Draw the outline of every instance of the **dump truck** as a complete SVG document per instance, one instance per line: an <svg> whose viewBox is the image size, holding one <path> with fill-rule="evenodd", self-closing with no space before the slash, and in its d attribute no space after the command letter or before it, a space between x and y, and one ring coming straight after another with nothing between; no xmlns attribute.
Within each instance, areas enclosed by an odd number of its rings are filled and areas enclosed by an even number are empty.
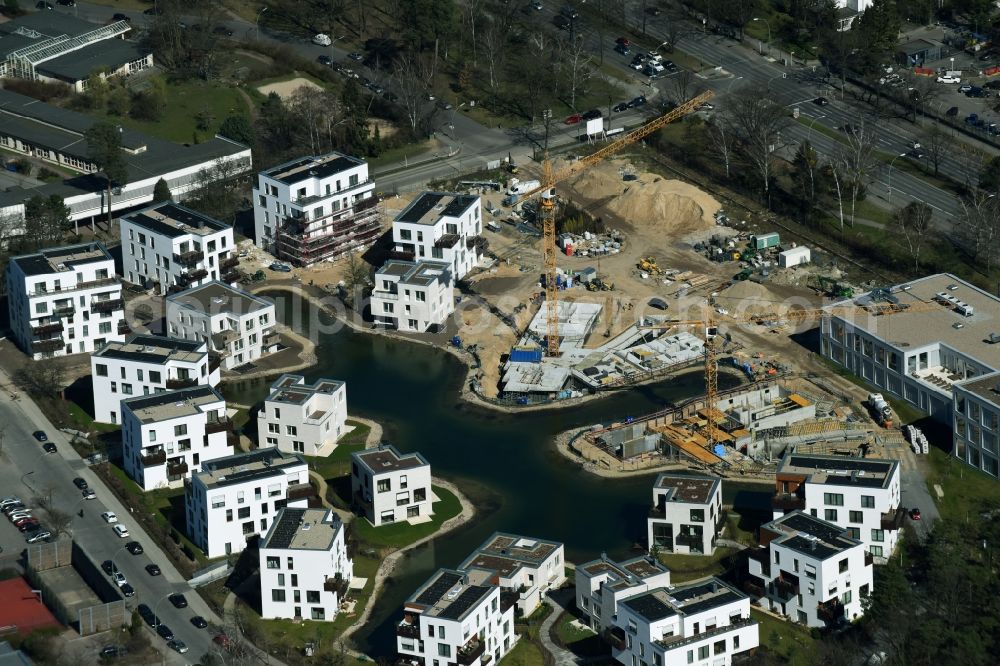
<svg viewBox="0 0 1000 666"><path fill-rule="evenodd" d="M893 424L893 420L891 408L884 398L882 394L878 393L869 393L867 403L873 417L879 425L885 428L891 428Z"/></svg>

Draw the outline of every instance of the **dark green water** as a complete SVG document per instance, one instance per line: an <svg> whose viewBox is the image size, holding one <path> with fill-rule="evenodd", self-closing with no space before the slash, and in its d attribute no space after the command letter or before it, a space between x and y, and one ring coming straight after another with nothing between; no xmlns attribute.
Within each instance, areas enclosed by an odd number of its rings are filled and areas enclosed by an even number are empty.
<svg viewBox="0 0 1000 666"><path fill-rule="evenodd" d="M585 561L599 556L602 551L616 557L633 553L633 545L644 538L646 513L651 500L651 475L625 479L603 479L584 472L554 450L553 436L566 429L643 414L703 392L703 377L696 372L655 385L640 387L574 408L517 414L503 414L471 406L457 398L467 370L463 364L446 352L420 345L355 332L344 326L341 331L319 335L317 350L318 364L304 373L309 381L321 376L347 381L349 413L371 418L384 425L384 439L404 451L419 451L430 461L434 474L446 477L467 490L480 512L470 524L412 552L396 570L367 627L354 636L359 648L372 655L388 654L394 650L392 623L406 597L437 567L454 567L493 531L500 530L563 541L568 561ZM767 495L759 486L724 484L725 501L748 507L766 505ZM266 395L269 379L226 385L227 398L245 404L256 404ZM282 309L285 293L273 293L281 319L306 336L312 328L309 315L301 316L304 304L290 302ZM322 327L334 325L328 316L313 314Z"/></svg>

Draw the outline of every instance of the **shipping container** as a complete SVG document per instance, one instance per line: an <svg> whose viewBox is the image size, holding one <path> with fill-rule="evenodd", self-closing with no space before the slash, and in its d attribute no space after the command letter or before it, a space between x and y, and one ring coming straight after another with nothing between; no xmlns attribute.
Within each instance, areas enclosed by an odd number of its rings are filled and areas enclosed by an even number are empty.
<svg viewBox="0 0 1000 666"><path fill-rule="evenodd" d="M542 348L522 346L523 347L515 347L511 350L510 357L511 362L541 363L542 357Z"/></svg>
<svg viewBox="0 0 1000 666"><path fill-rule="evenodd" d="M780 246L780 235L776 232L772 232L767 234L753 235L750 238L751 247L757 250L761 250Z"/></svg>

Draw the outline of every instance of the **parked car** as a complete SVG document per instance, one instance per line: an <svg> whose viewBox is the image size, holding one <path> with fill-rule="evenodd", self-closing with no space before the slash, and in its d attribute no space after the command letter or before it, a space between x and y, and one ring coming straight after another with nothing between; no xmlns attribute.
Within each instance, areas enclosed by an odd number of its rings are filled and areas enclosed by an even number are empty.
<svg viewBox="0 0 1000 666"><path fill-rule="evenodd" d="M48 441L47 435L41 430L33 432L33 436L36 440L40 442L44 442Z"/></svg>
<svg viewBox="0 0 1000 666"><path fill-rule="evenodd" d="M185 608L189 605L184 595L180 593L174 593L176 594L171 594L168 598L172 605L173 605L177 608Z"/></svg>
<svg viewBox="0 0 1000 666"><path fill-rule="evenodd" d="M152 610L148 605L144 604L139 604L136 609L142 619L152 626L154 623L153 621L155 617Z"/></svg>
<svg viewBox="0 0 1000 666"><path fill-rule="evenodd" d="M182 654L186 653L189 649L183 641L175 639L167 642L168 647Z"/></svg>
<svg viewBox="0 0 1000 666"><path fill-rule="evenodd" d="M332 66L333 62L332 58L328 55L325 54L318 56L317 61L320 64L326 66Z"/></svg>
<svg viewBox="0 0 1000 666"><path fill-rule="evenodd" d="M111 560L106 560L101 563L102 570L108 575L111 576L115 571L115 566Z"/></svg>
<svg viewBox="0 0 1000 666"><path fill-rule="evenodd" d="M820 106L825 106L829 104L829 100L826 98L821 96L814 99L814 103Z"/></svg>
<svg viewBox="0 0 1000 666"><path fill-rule="evenodd" d="M137 541L131 541L126 544L125 547L132 555L138 555L143 554L144 551L142 545Z"/></svg>
<svg viewBox="0 0 1000 666"><path fill-rule="evenodd" d="M89 487L87 481L80 477L73 478L73 483L78 489L83 490Z"/></svg>
<svg viewBox="0 0 1000 666"><path fill-rule="evenodd" d="M95 491L91 488L87 488L82 491L82 495L83 499L88 500L96 499L97 496Z"/></svg>
<svg viewBox="0 0 1000 666"><path fill-rule="evenodd" d="M48 530L41 529L26 537L26 543L33 544L41 541L50 539L52 535Z"/></svg>
<svg viewBox="0 0 1000 666"><path fill-rule="evenodd" d="M941 83L950 84L961 84L961 77L946 74L937 77L937 82Z"/></svg>
<svg viewBox="0 0 1000 666"><path fill-rule="evenodd" d="M112 575L112 579L115 584L120 588L128 582L124 574L119 571L115 571Z"/></svg>
<svg viewBox="0 0 1000 666"><path fill-rule="evenodd" d="M77 5L76 4L75 0L57 0L57 4L61 5L62 6L74 7Z"/></svg>
<svg viewBox="0 0 1000 666"><path fill-rule="evenodd" d="M156 630L157 634L161 636L164 640L170 641L174 639L174 635L171 629L165 624L161 623L156 624Z"/></svg>
<svg viewBox="0 0 1000 666"><path fill-rule="evenodd" d="M615 105L612 110L617 113L625 111L629 109L629 104L626 102L622 102Z"/></svg>
<svg viewBox="0 0 1000 666"><path fill-rule="evenodd" d="M601 111L597 109L591 109L582 114L581 117L582 120L589 120L596 119L604 117L603 116Z"/></svg>
<svg viewBox="0 0 1000 666"><path fill-rule="evenodd" d="M9 515L15 511L22 510L26 508L24 504L19 501L14 501L16 502L9 503L3 506L2 511L5 515Z"/></svg>
<svg viewBox="0 0 1000 666"><path fill-rule="evenodd" d="M15 523L19 520L32 517L33 515L30 510L24 509L18 509L20 510L13 511L8 514L8 518L11 523Z"/></svg>
<svg viewBox="0 0 1000 666"><path fill-rule="evenodd" d="M38 523L36 518L30 515L28 516L22 517L12 522L14 525L19 528L27 523L32 522Z"/></svg>
<svg viewBox="0 0 1000 666"><path fill-rule="evenodd" d="M973 86L970 84L962 84L958 89L960 93L966 93L972 90Z"/></svg>
<svg viewBox="0 0 1000 666"><path fill-rule="evenodd" d="M22 500L16 496L8 496L0 500L0 510L12 504L21 504Z"/></svg>
<svg viewBox="0 0 1000 666"><path fill-rule="evenodd" d="M153 576L157 576L161 575L161 571L157 564L147 564L145 569L149 575Z"/></svg>
<svg viewBox="0 0 1000 666"><path fill-rule="evenodd" d="M921 520L921 513L919 508L914 507L910 511L910 516L912 520L917 521Z"/></svg>
<svg viewBox="0 0 1000 666"><path fill-rule="evenodd" d="M959 108L956 106L952 106L954 107L951 107L947 110L946 115L950 117L955 117L957 116L959 112Z"/></svg>
<svg viewBox="0 0 1000 666"><path fill-rule="evenodd" d="M99 653L99 656L105 659L115 659L124 656L128 654L128 649L122 645L105 645Z"/></svg>
<svg viewBox="0 0 1000 666"><path fill-rule="evenodd" d="M113 525L113 529L116 534L119 538L129 538L130 534L127 528L122 523L118 523Z"/></svg>
<svg viewBox="0 0 1000 666"><path fill-rule="evenodd" d="M568 30L570 26L570 20L566 17L560 14L553 17L553 23L558 29Z"/></svg>
<svg viewBox="0 0 1000 666"><path fill-rule="evenodd" d="M51 10L55 8L50 2L40 1L36 3L36 9L41 10Z"/></svg>
<svg viewBox="0 0 1000 666"><path fill-rule="evenodd" d="M543 3L537 0L531 3L531 7L537 11L542 11L543 9Z"/></svg>
<svg viewBox="0 0 1000 666"><path fill-rule="evenodd" d="M201 616L193 616L190 621L192 625L200 629L205 629L208 625L207 621Z"/></svg>
<svg viewBox="0 0 1000 666"><path fill-rule="evenodd" d="M645 96L641 95L634 98L628 103L631 108L636 108L645 105L647 102Z"/></svg>
<svg viewBox="0 0 1000 666"><path fill-rule="evenodd" d="M569 116L568 116L564 122L565 124L570 125L576 124L580 122L582 117L580 114L574 114Z"/></svg>
<svg viewBox="0 0 1000 666"><path fill-rule="evenodd" d="M128 582L119 587L124 597L129 598L135 596L135 589Z"/></svg>
<svg viewBox="0 0 1000 666"><path fill-rule="evenodd" d="M279 262L273 262L269 267L272 271L285 273L293 271L290 265Z"/></svg>
<svg viewBox="0 0 1000 666"><path fill-rule="evenodd" d="M57 448L55 444L50 442L43 443L43 448L44 452L48 454L52 454L57 453Z"/></svg>
<svg viewBox="0 0 1000 666"><path fill-rule="evenodd" d="M614 50L622 55L626 56L631 54L631 50L629 46L624 44L616 44Z"/></svg>
<svg viewBox="0 0 1000 666"><path fill-rule="evenodd" d="M101 514L101 518L107 523L112 524L119 522L115 513L110 511L108 511Z"/></svg>
<svg viewBox="0 0 1000 666"><path fill-rule="evenodd" d="M235 33L233 31L225 26L220 25L215 27L212 32L217 35L228 37L232 37Z"/></svg>
<svg viewBox="0 0 1000 666"><path fill-rule="evenodd" d="M363 54L359 52L353 52L348 54L348 58L349 58L358 62L363 62L364 58Z"/></svg>
<svg viewBox="0 0 1000 666"><path fill-rule="evenodd" d="M30 519L23 522L18 526L18 530L22 533L26 533L38 531L41 527L39 521L36 519Z"/></svg>

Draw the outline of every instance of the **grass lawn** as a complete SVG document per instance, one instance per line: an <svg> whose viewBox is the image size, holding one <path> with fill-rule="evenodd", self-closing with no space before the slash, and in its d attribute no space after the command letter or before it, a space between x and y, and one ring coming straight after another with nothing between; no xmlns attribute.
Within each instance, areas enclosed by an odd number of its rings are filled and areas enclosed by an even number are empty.
<svg viewBox="0 0 1000 666"><path fill-rule="evenodd" d="M368 162L370 167L378 167L390 165L396 162L405 160L403 158L415 160L430 156L426 154L431 150L430 140L414 144L409 144L384 151L376 157L369 159Z"/></svg>
<svg viewBox="0 0 1000 666"><path fill-rule="evenodd" d="M932 446L929 453L930 472L925 476L929 492L937 505L943 520L967 521L973 515L981 511L984 503L991 501L994 505L1000 501L1000 484L985 474L974 469L950 455ZM943 498L939 500L934 489L934 484L940 485L944 494Z"/></svg>
<svg viewBox="0 0 1000 666"><path fill-rule="evenodd" d="M808 630L800 626L779 619L755 609L751 609L751 616L760 623L759 632L761 646L766 647L770 654L780 657L780 663L786 663L792 666L811 666L817 662L817 641L813 639Z"/></svg>
<svg viewBox="0 0 1000 666"><path fill-rule="evenodd" d="M679 583L722 573L726 570L721 561L733 554L736 550L720 546L712 556L683 555L664 553L658 555L660 561L670 569L672 582Z"/></svg>
<svg viewBox="0 0 1000 666"><path fill-rule="evenodd" d="M555 632L560 643L580 658L590 658L610 655L609 649L597 633L587 628L580 628L571 624L578 616L573 612L565 612L558 619L555 625Z"/></svg>
<svg viewBox="0 0 1000 666"><path fill-rule="evenodd" d="M543 666L544 662L543 656L538 646L523 637L515 646L515 647L502 658L499 663L509 666Z"/></svg>
<svg viewBox="0 0 1000 666"><path fill-rule="evenodd" d="M344 436L338 443L336 448L331 455L325 457L303 456L309 466L310 470L314 471L327 480L348 474L350 469L351 453L363 450L371 428L366 424L348 419L346 425L355 427L353 431Z"/></svg>
<svg viewBox="0 0 1000 666"><path fill-rule="evenodd" d="M112 432L120 429L121 425L108 424L95 422L80 405L71 401L67 401L70 418L79 425L78 429L87 432Z"/></svg>
<svg viewBox="0 0 1000 666"><path fill-rule="evenodd" d="M461 513L461 505L457 497L447 489L433 485L433 492L438 496L439 500L433 504L434 516L430 522L414 525L404 522L377 527L373 527L367 520L360 518L354 521L355 533L359 540L375 547L386 547L394 549L403 548L420 539L435 533L445 521Z"/></svg>

